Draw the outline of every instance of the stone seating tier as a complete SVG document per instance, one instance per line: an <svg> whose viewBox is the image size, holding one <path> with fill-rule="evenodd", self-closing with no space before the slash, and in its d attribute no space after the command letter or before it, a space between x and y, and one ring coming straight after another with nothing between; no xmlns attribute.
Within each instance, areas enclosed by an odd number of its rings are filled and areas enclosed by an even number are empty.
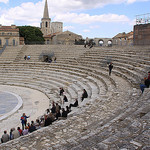
<svg viewBox="0 0 150 150"><path fill-rule="evenodd" d="M62 53L60 52L57 58L59 58L57 63L45 63L31 62L39 57L36 53L32 61L24 62L17 59L17 63L0 63L0 83L6 85L16 85L40 90L49 97L60 102L57 89L61 86L66 87L66 93L70 101L77 96L79 98L81 94L80 90L86 87L90 97L81 103L78 108L69 115L67 120L59 120L49 127L37 131L30 135L24 136L19 138L19 143L17 146L18 139L11 141L6 144L0 145L0 149L10 149L14 148L25 149L63 149L67 150L74 149L132 149L148 148L149 142L145 138L148 132L149 110L149 89L141 96L140 91L135 85L138 81L133 79L143 78L138 74L143 67L143 72L146 73L148 65L145 58L146 64L138 62L139 66L134 68L136 59L142 60L143 57L135 57L134 55L140 55L141 47L123 47L119 48L115 47L111 48L103 47L90 49L85 49L80 46L75 46L71 49L77 48L78 54L77 55L69 53L71 48L65 47L59 47L62 51ZM113 72L111 76L108 75L108 69L105 67L99 67L98 58L109 56L112 52L118 56L117 61L114 60L114 65ZM119 55L123 59L129 59L129 65L119 60ZM148 46L143 50L145 55L149 50ZM133 55L133 58L128 55L124 55L125 53ZM24 146L24 140L28 145L30 146ZM97 57L100 50L102 55ZM22 54L18 54L17 56L19 59ZM91 61L87 61L89 57L91 57ZM37 47L43 49L42 46ZM75 61L71 59L75 57ZM30 51L33 46L30 46Z"/></svg>

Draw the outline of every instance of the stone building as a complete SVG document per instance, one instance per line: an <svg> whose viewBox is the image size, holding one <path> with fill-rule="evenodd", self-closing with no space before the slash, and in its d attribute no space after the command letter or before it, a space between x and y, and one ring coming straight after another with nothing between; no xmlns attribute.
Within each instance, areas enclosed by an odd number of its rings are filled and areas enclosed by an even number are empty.
<svg viewBox="0 0 150 150"><path fill-rule="evenodd" d="M19 29L15 26L17 25L5 26L0 25L0 47L3 47L6 43L6 46L15 46L19 45Z"/></svg>
<svg viewBox="0 0 150 150"><path fill-rule="evenodd" d="M82 39L82 36L69 31L66 31L59 33L52 37L54 38L52 40L53 44L60 44L67 45L71 45L75 44L75 40L77 40L77 41Z"/></svg>
<svg viewBox="0 0 150 150"><path fill-rule="evenodd" d="M112 45L112 38L94 38L95 45L98 46L108 46Z"/></svg>
<svg viewBox="0 0 150 150"><path fill-rule="evenodd" d="M49 14L47 0L45 1L45 5L44 9L43 18L41 20L41 30L43 34L44 37L50 34L57 33L58 32L62 32L63 30L63 23L61 22L51 22L51 18L49 18Z"/></svg>
<svg viewBox="0 0 150 150"><path fill-rule="evenodd" d="M139 24L134 26L134 45L150 45L150 23L146 24Z"/></svg>
<svg viewBox="0 0 150 150"><path fill-rule="evenodd" d="M128 33L122 32L124 33L119 33L111 39L113 39L113 45L123 46L132 45L133 45L133 31L132 31Z"/></svg>
<svg viewBox="0 0 150 150"><path fill-rule="evenodd" d="M49 18L49 14L47 0L45 2L45 4L43 18L41 20L41 30L43 34L43 36L45 40L45 44L59 44L68 45L72 45L75 43L75 39L76 40L82 39L82 36L69 31L64 31L63 33L63 23L61 22L51 22L51 18Z"/></svg>

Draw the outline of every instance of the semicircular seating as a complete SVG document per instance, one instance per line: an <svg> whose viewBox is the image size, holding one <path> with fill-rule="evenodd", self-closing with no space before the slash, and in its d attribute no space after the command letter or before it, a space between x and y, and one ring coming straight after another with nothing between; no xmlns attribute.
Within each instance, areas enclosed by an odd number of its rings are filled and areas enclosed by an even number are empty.
<svg viewBox="0 0 150 150"><path fill-rule="evenodd" d="M133 147L140 148L148 147L148 143L139 141L148 133L148 127L149 111L149 106L150 90L146 89L145 93L141 95L139 85L143 80L150 68L149 67L150 62L148 58L150 56L149 51L149 47L95 47L91 49L86 49L81 46L33 45L27 45L18 48L16 56L6 62L2 61L4 56L6 57L9 50L7 49L0 57L0 85L6 85L26 87L41 91L52 101L57 102L63 106L62 101L59 96L58 91L59 87L64 87L67 96L69 100L68 104L73 102L75 98L79 98L79 107L73 110L66 120L57 121L52 125L37 131L26 137L19 137L20 144L16 146L19 148L24 147L28 149L48 149L49 146L53 149L124 149L132 149ZM58 62L47 63L38 61L41 53L52 53L53 51ZM5 145L0 145L0 148L16 148L15 140ZM87 90L89 97L82 102L80 100L83 88ZM112 61L114 66L111 76L108 75L108 62ZM31 60L24 60L23 55L31 55ZM29 146L24 146L23 142L25 139ZM141 48L143 52L141 54Z"/></svg>

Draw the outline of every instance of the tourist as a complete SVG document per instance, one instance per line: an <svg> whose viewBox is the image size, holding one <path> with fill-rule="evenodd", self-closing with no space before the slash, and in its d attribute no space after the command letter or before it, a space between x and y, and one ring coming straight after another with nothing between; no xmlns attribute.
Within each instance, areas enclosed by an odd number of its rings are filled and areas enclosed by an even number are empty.
<svg viewBox="0 0 150 150"><path fill-rule="evenodd" d="M87 43L85 39L84 44L84 48L86 48L86 45Z"/></svg>
<svg viewBox="0 0 150 150"><path fill-rule="evenodd" d="M48 58L48 62L51 63L52 62L52 58L50 58L52 57Z"/></svg>
<svg viewBox="0 0 150 150"><path fill-rule="evenodd" d="M64 91L64 89L62 88L60 88L60 96L62 96Z"/></svg>
<svg viewBox="0 0 150 150"><path fill-rule="evenodd" d="M90 49L93 47L94 43L92 41L89 48Z"/></svg>
<svg viewBox="0 0 150 150"><path fill-rule="evenodd" d="M57 102L56 105L56 113L61 110L61 106L60 105L59 106Z"/></svg>
<svg viewBox="0 0 150 150"><path fill-rule="evenodd" d="M148 78L144 78L144 84L140 84L140 88L143 94L145 88L149 88L150 84L150 80Z"/></svg>
<svg viewBox="0 0 150 150"><path fill-rule="evenodd" d="M45 116L45 120L44 125L45 127L50 125L51 123L52 125L52 121L51 118L46 115Z"/></svg>
<svg viewBox="0 0 150 150"><path fill-rule="evenodd" d="M31 133L36 130L36 128L34 124L34 122L32 122L30 127L29 128L29 132Z"/></svg>
<svg viewBox="0 0 150 150"><path fill-rule="evenodd" d="M68 99L66 95L64 95L63 102L68 102Z"/></svg>
<svg viewBox="0 0 150 150"><path fill-rule="evenodd" d="M10 138L8 134L7 135L7 131L4 131L4 134L2 135L1 142L4 143L10 140Z"/></svg>
<svg viewBox="0 0 150 150"><path fill-rule="evenodd" d="M150 70L148 73L148 80L150 80Z"/></svg>
<svg viewBox="0 0 150 150"><path fill-rule="evenodd" d="M29 127L25 126L25 129L22 131L23 135L27 135L29 133L28 128Z"/></svg>
<svg viewBox="0 0 150 150"><path fill-rule="evenodd" d="M51 113L55 114L56 112L56 107L54 102L53 102L51 110Z"/></svg>
<svg viewBox="0 0 150 150"><path fill-rule="evenodd" d="M41 128L39 119L36 119L35 125L36 129L40 129Z"/></svg>
<svg viewBox="0 0 150 150"><path fill-rule="evenodd" d="M57 120L60 116L61 118L61 115L60 110L57 110L56 113L56 118Z"/></svg>
<svg viewBox="0 0 150 150"><path fill-rule="evenodd" d="M17 129L19 132L21 137L22 133L22 131L19 126Z"/></svg>
<svg viewBox="0 0 150 150"><path fill-rule="evenodd" d="M30 116L26 116L26 114L24 112L23 115L21 117L22 129L23 130L27 123L27 118L31 117Z"/></svg>
<svg viewBox="0 0 150 150"><path fill-rule="evenodd" d="M50 112L50 110L48 109L46 109L46 113L49 114Z"/></svg>
<svg viewBox="0 0 150 150"><path fill-rule="evenodd" d="M70 114L71 110L69 107L70 106L66 106L66 110L68 114L69 112Z"/></svg>
<svg viewBox="0 0 150 150"><path fill-rule="evenodd" d="M30 60L31 56L29 54L27 57L27 60Z"/></svg>
<svg viewBox="0 0 150 150"><path fill-rule="evenodd" d="M51 120L53 122L56 120L54 114L52 113L51 112L48 116Z"/></svg>
<svg viewBox="0 0 150 150"><path fill-rule="evenodd" d="M67 118L67 113L68 115L67 110L66 112L64 108L62 108L62 115L61 116L65 118Z"/></svg>
<svg viewBox="0 0 150 150"><path fill-rule="evenodd" d="M83 99L85 98L89 97L88 96L87 92L84 88L83 90L82 97L81 96L81 101L85 100Z"/></svg>
<svg viewBox="0 0 150 150"><path fill-rule="evenodd" d="M13 127L12 135L12 139L16 139L16 138L20 137L20 135L19 131L14 128Z"/></svg>
<svg viewBox="0 0 150 150"><path fill-rule="evenodd" d="M28 123L27 124L28 129L32 126L30 125L32 124Z"/></svg>
<svg viewBox="0 0 150 150"><path fill-rule="evenodd" d="M111 74L111 72L113 68L113 65L111 61L108 67L109 69L109 77Z"/></svg>
<svg viewBox="0 0 150 150"><path fill-rule="evenodd" d="M24 57L25 61L27 58L26 54Z"/></svg>
<svg viewBox="0 0 150 150"><path fill-rule="evenodd" d="M78 100L76 98L74 104L70 104L69 107L70 110L71 108L72 107L77 107L78 105Z"/></svg>
<svg viewBox="0 0 150 150"><path fill-rule="evenodd" d="M11 128L10 131L10 137L9 135L11 141L13 138L12 136L13 128Z"/></svg>

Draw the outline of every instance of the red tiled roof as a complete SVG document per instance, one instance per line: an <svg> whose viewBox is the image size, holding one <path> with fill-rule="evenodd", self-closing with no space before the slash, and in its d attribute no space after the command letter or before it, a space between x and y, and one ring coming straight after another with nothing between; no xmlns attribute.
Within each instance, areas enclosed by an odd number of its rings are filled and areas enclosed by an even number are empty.
<svg viewBox="0 0 150 150"><path fill-rule="evenodd" d="M19 29L18 28L14 28L11 26L1 26L0 29L0 31L17 31L18 33Z"/></svg>
<svg viewBox="0 0 150 150"><path fill-rule="evenodd" d="M20 40L24 41L24 37L19 37Z"/></svg>
<svg viewBox="0 0 150 150"><path fill-rule="evenodd" d="M56 33L45 35L44 38L49 38L56 35L60 33L61 32L56 32Z"/></svg>

